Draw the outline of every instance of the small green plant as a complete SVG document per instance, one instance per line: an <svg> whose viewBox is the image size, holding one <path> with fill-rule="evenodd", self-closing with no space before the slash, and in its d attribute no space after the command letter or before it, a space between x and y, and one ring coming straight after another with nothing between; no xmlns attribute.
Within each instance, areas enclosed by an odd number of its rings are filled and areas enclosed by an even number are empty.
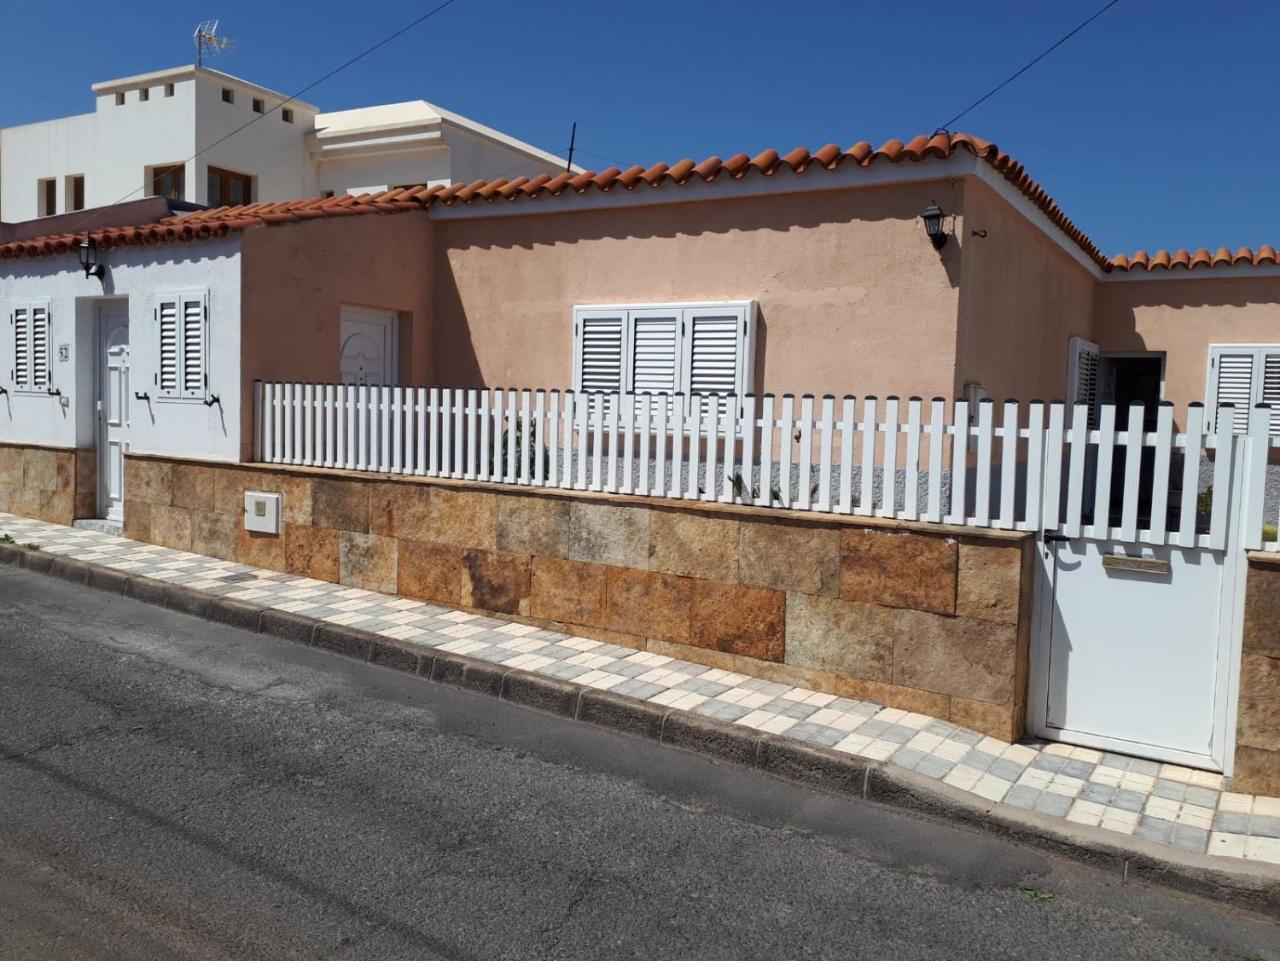
<svg viewBox="0 0 1280 961"><path fill-rule="evenodd" d="M1036 888L1027 887L1021 889L1021 893L1033 900L1040 901L1047 901L1054 900L1056 896L1054 893L1044 890Z"/></svg>
<svg viewBox="0 0 1280 961"><path fill-rule="evenodd" d="M1273 524L1264 524L1263 529L1263 540L1266 542L1273 542L1279 540L1277 525Z"/></svg>
<svg viewBox="0 0 1280 961"><path fill-rule="evenodd" d="M41 546L37 543L33 542L29 542L18 545L28 550L37 551L41 550Z"/></svg>
<svg viewBox="0 0 1280 961"><path fill-rule="evenodd" d="M1196 502L1196 507L1197 515L1201 517L1206 517L1212 514L1213 496L1213 489L1211 485L1199 493Z"/></svg>
<svg viewBox="0 0 1280 961"><path fill-rule="evenodd" d="M13 537L9 533L0 534L0 544L4 544L11 545L16 543Z"/></svg>
<svg viewBox="0 0 1280 961"><path fill-rule="evenodd" d="M517 461L513 473L516 478L520 476L519 452L523 449L524 433L521 421L516 421L513 427L505 428L503 432L500 451L496 466L496 477L501 480L506 478L509 455L513 433ZM549 448L531 443L527 451L529 475L533 476L536 471L537 460L540 455L543 463L544 477L549 471Z"/></svg>

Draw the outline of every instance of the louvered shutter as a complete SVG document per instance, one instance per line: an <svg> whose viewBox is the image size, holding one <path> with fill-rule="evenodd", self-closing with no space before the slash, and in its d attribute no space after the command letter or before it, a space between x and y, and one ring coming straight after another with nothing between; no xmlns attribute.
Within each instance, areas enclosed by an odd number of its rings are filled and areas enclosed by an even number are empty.
<svg viewBox="0 0 1280 961"><path fill-rule="evenodd" d="M179 372L180 390L184 397L203 397L205 390L206 361L207 349L205 325L205 305L203 296L184 296L181 301L180 335L181 351L181 366Z"/></svg>
<svg viewBox="0 0 1280 961"><path fill-rule="evenodd" d="M17 388L28 388L32 387L31 374L30 315L28 307L22 306L14 309L12 314L14 333L15 365L14 370L14 383Z"/></svg>
<svg viewBox="0 0 1280 961"><path fill-rule="evenodd" d="M745 388L748 341L746 311L742 307L724 308L690 308L685 311L685 334L687 338L686 387L689 395L718 395L726 397L741 394ZM719 411L725 411L729 402L725 400L716 405Z"/></svg>
<svg viewBox="0 0 1280 961"><path fill-rule="evenodd" d="M1234 405L1234 432L1238 434L1247 433L1250 411L1254 401L1254 383L1256 352L1252 350L1216 350L1213 357L1214 375L1213 399L1214 407L1214 426L1217 430L1219 412L1224 404Z"/></svg>
<svg viewBox="0 0 1280 961"><path fill-rule="evenodd" d="M582 312L575 327L578 340L575 389L586 392L621 392L624 384L624 332L626 324L626 312L606 313Z"/></svg>
<svg viewBox="0 0 1280 961"><path fill-rule="evenodd" d="M626 382L626 359L624 347L626 341L627 315L625 311L598 311L584 310L577 313L575 323L576 346L575 351L574 386L580 392L599 394L621 394ZM589 416L592 420L603 413L607 414L612 402L596 397L588 401Z"/></svg>
<svg viewBox="0 0 1280 961"><path fill-rule="evenodd" d="M1069 344L1068 404L1087 404L1089 408L1089 427L1096 427L1100 360L1100 349L1097 344L1080 337L1070 337Z"/></svg>
<svg viewBox="0 0 1280 961"><path fill-rule="evenodd" d="M50 322L49 307L45 305L31 305L29 309L30 323L31 353L30 367L31 373L31 386L37 389L47 389L52 383L50 345Z"/></svg>
<svg viewBox="0 0 1280 961"><path fill-rule="evenodd" d="M159 345L159 362L157 374L157 385L162 396L201 399L206 395L209 357L209 334L207 318L207 291L197 291L162 295L156 302L155 315Z"/></svg>
<svg viewBox="0 0 1280 961"><path fill-rule="evenodd" d="M1280 350L1262 352L1262 385L1259 401L1271 406L1270 431L1271 436L1280 436Z"/></svg>
<svg viewBox="0 0 1280 961"><path fill-rule="evenodd" d="M630 311L630 391L639 394L673 395L681 391L681 329L682 313L678 308ZM671 415L674 399L667 400L667 415Z"/></svg>
<svg viewBox="0 0 1280 961"><path fill-rule="evenodd" d="M181 349L179 317L182 302L179 296L165 296L158 301L155 311L159 342L159 360L157 385L162 396L177 396L180 388Z"/></svg>

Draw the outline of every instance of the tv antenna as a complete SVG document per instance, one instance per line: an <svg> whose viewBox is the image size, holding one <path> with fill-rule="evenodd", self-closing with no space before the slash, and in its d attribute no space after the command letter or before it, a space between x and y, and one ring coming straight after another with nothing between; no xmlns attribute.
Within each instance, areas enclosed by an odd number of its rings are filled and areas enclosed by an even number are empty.
<svg viewBox="0 0 1280 961"><path fill-rule="evenodd" d="M218 34L219 19L213 19L200 22L195 30L193 38L197 53L197 66L202 66L206 55L210 56L229 51L233 49L233 43L228 37Z"/></svg>

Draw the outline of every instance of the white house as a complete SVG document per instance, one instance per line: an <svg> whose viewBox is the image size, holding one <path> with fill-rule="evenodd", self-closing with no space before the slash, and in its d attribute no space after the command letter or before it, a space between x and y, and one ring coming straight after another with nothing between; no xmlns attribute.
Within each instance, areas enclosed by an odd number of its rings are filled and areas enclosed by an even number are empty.
<svg viewBox="0 0 1280 961"><path fill-rule="evenodd" d="M293 199L312 195L375 192L406 184L444 184L565 171L565 160L422 100L327 113L275 91L206 67L186 66L94 84L95 110L91 113L0 129L0 221L18 222L156 195L212 206ZM260 115L261 119L228 138L230 133Z"/></svg>

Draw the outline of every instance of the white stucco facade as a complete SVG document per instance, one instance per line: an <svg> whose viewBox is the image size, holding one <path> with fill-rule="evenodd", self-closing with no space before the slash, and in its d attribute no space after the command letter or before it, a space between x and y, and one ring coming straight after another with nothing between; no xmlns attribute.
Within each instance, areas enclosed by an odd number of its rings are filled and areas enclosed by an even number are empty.
<svg viewBox="0 0 1280 961"><path fill-rule="evenodd" d="M240 327L240 238L235 236L203 243L121 248L112 252L110 270L105 279L85 278L74 255L0 262L0 306L5 327L0 339L0 383L9 393L0 396L0 442L87 449L98 445L98 411L101 346L98 342L98 315L101 304L127 304L129 327L126 442L128 452L188 456L217 461L236 461L239 455L241 342ZM154 306L161 295L195 291L208 291L207 387L203 398L161 398L157 387L161 348ZM15 304L48 302L50 323L51 388L23 391L14 383L15 343L10 317ZM135 394L150 394L150 400L136 399ZM208 405L203 402L214 397L220 402Z"/></svg>
<svg viewBox="0 0 1280 961"><path fill-rule="evenodd" d="M83 178L83 207L88 209L140 198L151 193L155 169L184 164L184 184L180 200L209 204L208 175L211 167L250 178L252 201L294 200L327 192L356 193L418 183L449 183L563 171L561 159L423 100L326 113L307 103L292 100L281 110L285 95L209 68L188 66L94 84L95 109L92 113L0 129L0 221L20 222L74 210L74 178ZM47 182L53 182L53 204L48 204Z"/></svg>

